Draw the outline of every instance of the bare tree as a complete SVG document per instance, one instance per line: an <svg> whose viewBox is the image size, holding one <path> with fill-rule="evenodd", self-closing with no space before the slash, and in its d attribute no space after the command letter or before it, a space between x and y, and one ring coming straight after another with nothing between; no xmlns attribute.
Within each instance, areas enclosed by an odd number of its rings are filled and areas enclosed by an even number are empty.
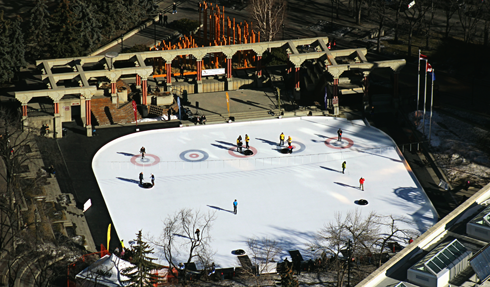
<svg viewBox="0 0 490 287"><path fill-rule="evenodd" d="M468 3L464 2L458 4L458 14L460 21L461 26L464 34L463 38L465 43L469 43L470 40L476 31L477 25L482 15L483 11L484 4L483 2L479 3L473 3L473 1L468 1Z"/></svg>
<svg viewBox="0 0 490 287"><path fill-rule="evenodd" d="M426 49L430 49L430 40L431 32L433 24L435 13L435 6L434 8L435 3L433 2L436 0L430 0L430 9L431 11L430 16L428 20L426 19L425 27Z"/></svg>
<svg viewBox="0 0 490 287"><path fill-rule="evenodd" d="M425 6L425 0L418 0L415 5L411 8L404 11L406 17L405 18L406 22L408 25L408 56L411 57L411 52L413 36L414 31L419 27L423 18L424 18L429 6Z"/></svg>
<svg viewBox="0 0 490 287"><path fill-rule="evenodd" d="M279 32L286 16L286 11L287 1L283 0L252 0L251 3L252 16L257 26L258 30L266 41L272 41L277 33Z"/></svg>
<svg viewBox="0 0 490 287"><path fill-rule="evenodd" d="M483 7L482 17L484 21L483 36L483 45L486 47L488 45L490 26L490 1L485 1Z"/></svg>
<svg viewBox="0 0 490 287"><path fill-rule="evenodd" d="M400 17L402 6L403 0L396 0L395 5L396 3L395 16L395 21L394 19L395 29L394 42L397 43L398 43L399 37L399 27Z"/></svg>
<svg viewBox="0 0 490 287"><path fill-rule="evenodd" d="M383 29L386 24L387 19L389 19L389 15L387 13L386 5L386 1L384 0L376 0L371 2L370 10L374 11L373 12L374 19L376 19L378 24L377 31L378 29L377 43L377 47L376 49L379 54L381 50L380 47L380 41Z"/></svg>
<svg viewBox="0 0 490 287"><path fill-rule="evenodd" d="M264 280L264 276L260 276L260 274L269 273L270 269L270 263L277 262L276 257L280 254L281 250L277 241L271 240L267 238L252 238L247 241L248 249L252 260L253 270L246 270L252 273L256 281L256 285L260 287L260 282Z"/></svg>
<svg viewBox="0 0 490 287"><path fill-rule="evenodd" d="M445 37L448 38L453 25L452 23L451 25L451 19L458 9L456 8L458 7L457 0L441 0L442 1L439 1L440 5L444 11L445 15Z"/></svg>
<svg viewBox="0 0 490 287"><path fill-rule="evenodd" d="M150 242L155 245L169 265L171 274L176 276L173 270L178 268L179 263L186 262L185 267L183 271L184 277L187 270L187 265L195 260L203 267L210 265L212 254L210 245L211 237L210 231L212 224L216 218L215 213L210 212L206 214L190 209L182 209L176 213L167 217L164 221L164 228L159 238L155 240L150 238Z"/></svg>

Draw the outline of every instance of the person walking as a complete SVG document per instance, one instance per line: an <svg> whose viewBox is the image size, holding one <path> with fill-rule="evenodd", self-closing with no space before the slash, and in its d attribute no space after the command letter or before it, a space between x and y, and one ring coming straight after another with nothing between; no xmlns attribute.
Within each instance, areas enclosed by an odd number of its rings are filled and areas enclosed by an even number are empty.
<svg viewBox="0 0 490 287"><path fill-rule="evenodd" d="M140 185L142 185L143 184L143 180L144 176L143 177L143 172L140 172L139 177Z"/></svg>
<svg viewBox="0 0 490 287"><path fill-rule="evenodd" d="M167 14L164 14L163 19L163 23L166 27L168 24L168 18Z"/></svg>
<svg viewBox="0 0 490 287"><path fill-rule="evenodd" d="M200 239L199 240L200 234L200 230L198 229L197 228L195 232L196 236L198 242Z"/></svg>
<svg viewBox="0 0 490 287"><path fill-rule="evenodd" d="M249 148L249 141L250 139L248 135L246 133L245 138L246 147L247 151Z"/></svg>
<svg viewBox="0 0 490 287"><path fill-rule="evenodd" d="M163 25L163 16L161 12L159 14L159 24L162 25Z"/></svg>
<svg viewBox="0 0 490 287"><path fill-rule="evenodd" d="M342 141L342 131L340 127L337 132L338 136L338 141Z"/></svg>
<svg viewBox="0 0 490 287"><path fill-rule="evenodd" d="M365 180L362 176L359 181L361 190L363 191L364 189L364 184Z"/></svg>
<svg viewBox="0 0 490 287"><path fill-rule="evenodd" d="M140 151L142 158L141 156L142 160L145 156L146 150L144 146L142 147L141 147Z"/></svg>
<svg viewBox="0 0 490 287"><path fill-rule="evenodd" d="M155 184L154 181L155 183L155 177L152 173L151 176L151 178L150 176L152 186L156 185Z"/></svg>
<svg viewBox="0 0 490 287"><path fill-rule="evenodd" d="M242 142L242 138L240 134L239 137L237 139L237 152L238 150L241 154L242 152L242 147L243 143Z"/></svg>
<svg viewBox="0 0 490 287"><path fill-rule="evenodd" d="M346 166L346 162L345 160L342 164L342 172L344 175L344 173Z"/></svg>
<svg viewBox="0 0 490 287"><path fill-rule="evenodd" d="M237 209L238 203L236 199L235 199L233 203L234 211L235 216L237 213Z"/></svg>
<svg viewBox="0 0 490 287"><path fill-rule="evenodd" d="M177 6L175 2L173 2L173 6L172 7L173 10L172 14L176 14L177 12Z"/></svg>
<svg viewBox="0 0 490 287"><path fill-rule="evenodd" d="M280 135L280 141L279 145L281 146L285 144L284 143L285 136L282 132Z"/></svg>
<svg viewBox="0 0 490 287"><path fill-rule="evenodd" d="M288 146L292 144L292 140L291 136L288 136L287 142L288 144Z"/></svg>

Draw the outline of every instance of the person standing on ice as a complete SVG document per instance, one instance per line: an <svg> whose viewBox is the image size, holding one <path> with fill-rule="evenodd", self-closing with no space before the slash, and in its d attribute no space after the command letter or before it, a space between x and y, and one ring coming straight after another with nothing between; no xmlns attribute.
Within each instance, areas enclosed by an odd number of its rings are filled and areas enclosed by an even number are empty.
<svg viewBox="0 0 490 287"><path fill-rule="evenodd" d="M242 138L240 134L239 137L237 139L237 152L238 150L241 154L242 150L242 146L243 144L242 142Z"/></svg>
<svg viewBox="0 0 490 287"><path fill-rule="evenodd" d="M344 175L344 173L346 166L346 162L345 160L342 164L342 172Z"/></svg>
<svg viewBox="0 0 490 287"><path fill-rule="evenodd" d="M290 144L291 146L292 140L291 136L288 136L287 142L289 147Z"/></svg>
<svg viewBox="0 0 490 287"><path fill-rule="evenodd" d="M280 135L280 141L279 145L281 146L285 144L284 143L285 136L282 132Z"/></svg>
<svg viewBox="0 0 490 287"><path fill-rule="evenodd" d="M340 127L338 131L337 130L338 137L338 141L342 141L342 131Z"/></svg>
<svg viewBox="0 0 490 287"><path fill-rule="evenodd" d="M361 190L363 191L364 189L364 184L365 180L362 176L359 181Z"/></svg>
<svg viewBox="0 0 490 287"><path fill-rule="evenodd" d="M155 183L155 177L152 173L151 176L151 178L150 176L152 186L156 185L155 184L154 181Z"/></svg>
<svg viewBox="0 0 490 287"><path fill-rule="evenodd" d="M246 133L245 138L246 147L247 151L249 148L249 141L250 139L248 135Z"/></svg>
<svg viewBox="0 0 490 287"><path fill-rule="evenodd" d="M145 147L143 147L145 146L141 147L140 151L142 158L143 159L145 155L146 151Z"/></svg>
<svg viewBox="0 0 490 287"><path fill-rule="evenodd" d="M237 209L238 203L236 199L235 199L233 203L234 210L234 214L237 214Z"/></svg>
<svg viewBox="0 0 490 287"><path fill-rule="evenodd" d="M292 154L293 148L294 147L290 144L288 144L288 153L291 154Z"/></svg>
<svg viewBox="0 0 490 287"><path fill-rule="evenodd" d="M140 185L142 185L143 181L144 176L143 178L143 172L140 172L139 177Z"/></svg>

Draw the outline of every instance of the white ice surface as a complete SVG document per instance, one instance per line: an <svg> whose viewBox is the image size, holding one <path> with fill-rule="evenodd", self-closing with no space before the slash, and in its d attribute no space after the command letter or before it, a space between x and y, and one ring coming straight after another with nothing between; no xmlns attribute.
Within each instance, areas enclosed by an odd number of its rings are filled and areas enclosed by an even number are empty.
<svg viewBox="0 0 490 287"><path fill-rule="evenodd" d="M344 213L360 208L364 215L373 210L382 215L402 216L413 220L413 229L423 232L437 222L437 216L435 210L410 169L390 138L376 128L366 126L360 121L352 122L338 118L316 117L305 117L145 131L125 136L108 143L98 151L93 160L93 169L119 238L129 241L135 238L135 234L142 228L144 234L158 236L163 228L163 219L183 208L190 208L206 212L216 212L217 218L212 227L212 247L215 252L214 261L220 267L237 266L237 261L231 251L237 249L247 250L247 239L254 237L280 241L284 257L288 250L298 249L305 258L310 254L308 243L313 242L317 231L326 223L333 220L335 211ZM244 136L246 132L250 137L250 145L259 151L253 157L237 158L229 154L227 149L236 143L238 135ZM281 132L304 145L304 151L283 154L278 152L276 144ZM354 146L342 149L335 149L325 144L327 138L335 138L338 127L343 129L343 145L347 144L346 138L352 139ZM209 154L209 159L199 162L183 161L180 156L185 150L201 150ZM144 172L146 182L152 172L156 178L155 186L149 190L138 186L138 174ZM143 145L146 149L148 162L142 163L137 153ZM153 164L155 154L161 160L157 165L139 166L130 162L133 154L137 164ZM358 206L353 202L362 198L369 200L368 206ZM228 212L233 210L232 201L238 199L238 215ZM358 189L360 176L366 179L364 192ZM341 173L341 163L345 160L347 164L346 173ZM226 211L217 210L208 206L220 207ZM340 145L333 139L331 145ZM301 147L296 143L296 152Z"/></svg>

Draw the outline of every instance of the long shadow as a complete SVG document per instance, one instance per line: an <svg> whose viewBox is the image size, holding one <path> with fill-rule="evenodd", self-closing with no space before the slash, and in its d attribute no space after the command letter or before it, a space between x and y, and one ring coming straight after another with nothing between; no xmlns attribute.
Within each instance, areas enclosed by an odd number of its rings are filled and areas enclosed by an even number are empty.
<svg viewBox="0 0 490 287"><path fill-rule="evenodd" d="M171 235L183 238L190 239L192 240L193 239L187 236L175 233L174 233Z"/></svg>
<svg viewBox="0 0 490 287"><path fill-rule="evenodd" d="M322 135L318 134L314 134L317 136L321 138L329 138L329 137Z"/></svg>
<svg viewBox="0 0 490 287"><path fill-rule="evenodd" d="M134 154L123 152L117 152L117 154L120 154L125 156L129 156L133 157L134 155Z"/></svg>
<svg viewBox="0 0 490 287"><path fill-rule="evenodd" d="M334 183L342 186L347 187L353 188L359 190L359 187L346 184L338 182L334 182Z"/></svg>
<svg viewBox="0 0 490 287"><path fill-rule="evenodd" d="M245 101L238 99L236 99L232 98L231 100L241 103L248 105L250 105L261 109L268 110L270 109L266 108L265 108L256 104L257 103L249 101Z"/></svg>
<svg viewBox="0 0 490 287"><path fill-rule="evenodd" d="M223 211L231 213L235 213L233 211L224 209L216 206L207 205L208 207L219 210L219 211Z"/></svg>
<svg viewBox="0 0 490 287"><path fill-rule="evenodd" d="M264 143L266 143L273 146L278 146L278 144L279 143L268 140L260 138L254 138L261 141Z"/></svg>
<svg viewBox="0 0 490 287"><path fill-rule="evenodd" d="M235 146L237 145L228 142L220 141L216 141L216 142L226 145Z"/></svg>
<svg viewBox="0 0 490 287"><path fill-rule="evenodd" d="M119 177L117 177L117 179L128 182L138 184L139 186L139 181L137 180L125 178Z"/></svg>
<svg viewBox="0 0 490 287"><path fill-rule="evenodd" d="M378 154L365 151L359 150L357 150L361 153L364 153L380 157L388 159L392 161L398 162L402 162L402 160L399 160L395 159L385 156Z"/></svg>
<svg viewBox="0 0 490 287"><path fill-rule="evenodd" d="M341 171L337 170L322 166L319 167L333 172L342 173Z"/></svg>
<svg viewBox="0 0 490 287"><path fill-rule="evenodd" d="M215 144L210 144L213 146L221 149L228 150L229 150L229 148L221 145Z"/></svg>

